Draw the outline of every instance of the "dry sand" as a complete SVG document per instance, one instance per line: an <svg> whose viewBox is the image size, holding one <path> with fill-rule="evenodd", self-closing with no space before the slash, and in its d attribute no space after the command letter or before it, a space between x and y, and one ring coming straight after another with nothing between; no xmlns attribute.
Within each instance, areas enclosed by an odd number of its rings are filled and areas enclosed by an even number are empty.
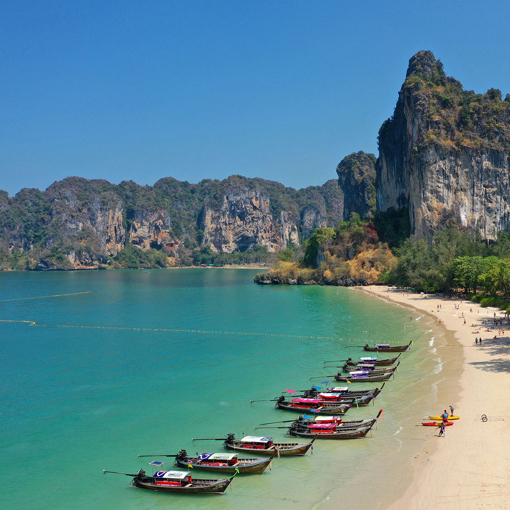
<svg viewBox="0 0 510 510"><path fill-rule="evenodd" d="M478 304L457 300L446 300L436 295L421 295L381 286L372 286L363 288L371 293L436 316L445 328L453 333L460 344L458 355L464 359L458 402L454 404L455 414L461 417L453 426L447 428L446 438L433 436L429 440L435 443L425 447L414 463L414 480L402 497L388 507L389 510L476 509L484 508L497 509L510 508L510 325L494 326L494 312L498 319L506 316L503 312L490 308L481 308ZM482 346L475 346L475 337L484 339ZM481 323L490 320L490 331ZM480 421L483 413L489 418L487 422ZM500 334L499 330L504 328L505 332ZM438 408L437 413L441 413L443 409Z"/></svg>

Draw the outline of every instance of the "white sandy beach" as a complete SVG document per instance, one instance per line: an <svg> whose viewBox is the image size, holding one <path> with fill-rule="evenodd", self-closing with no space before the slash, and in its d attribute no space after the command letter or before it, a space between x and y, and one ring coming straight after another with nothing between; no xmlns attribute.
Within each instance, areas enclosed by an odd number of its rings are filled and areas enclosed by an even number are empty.
<svg viewBox="0 0 510 510"><path fill-rule="evenodd" d="M505 316L503 312L490 308L482 308L474 303L457 300L447 300L435 295L421 295L381 286L370 286L363 288L368 292L436 316L447 330L451 331L460 343L458 356L463 358L463 370L460 380L459 401L454 403L455 412L461 419L447 429L446 438L431 436L432 448L425 447L414 463L414 480L402 497L388 507L389 510L475 509L484 508L497 509L510 508L510 327L506 324L487 331L487 325L481 326L484 320L490 320L490 326L494 326L494 312L499 319ZM441 413L451 402L438 403L437 415ZM482 346L475 346L475 337L484 339ZM480 421L483 413L489 418L487 422Z"/></svg>

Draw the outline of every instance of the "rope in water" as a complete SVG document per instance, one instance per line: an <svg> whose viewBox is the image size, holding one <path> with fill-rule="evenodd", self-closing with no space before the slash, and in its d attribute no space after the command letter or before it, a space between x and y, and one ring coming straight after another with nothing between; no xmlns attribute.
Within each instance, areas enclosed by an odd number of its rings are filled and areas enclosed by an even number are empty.
<svg viewBox="0 0 510 510"><path fill-rule="evenodd" d="M292 335L257 332L240 332L224 331L204 330L184 329L162 328L148 328L109 326L72 325L58 324L40 324L35 321L25 320L16 320L0 319L0 323L12 323L27 324L32 327L56 328L77 329L107 330L118 331L162 332L167 333L201 334L208 335L229 335L273 337L292 338L318 340L330 340L358 342L366 342L366 339L344 338L339 337L317 336ZM390 342L385 343L396 344L399 341Z"/></svg>
<svg viewBox="0 0 510 510"><path fill-rule="evenodd" d="M86 294L90 294L92 292L90 291L84 291L86 292L81 292L64 294L60 294L44 296L29 297L21 298L16 298L10 299L0 300L0 303L7 302L26 300L31 300L42 299L51 298L62 297L80 295Z"/></svg>

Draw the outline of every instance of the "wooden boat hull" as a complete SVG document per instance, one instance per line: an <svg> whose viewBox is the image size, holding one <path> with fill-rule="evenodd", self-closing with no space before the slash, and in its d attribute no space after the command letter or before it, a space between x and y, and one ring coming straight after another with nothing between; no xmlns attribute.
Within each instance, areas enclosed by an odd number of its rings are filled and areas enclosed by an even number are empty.
<svg viewBox="0 0 510 510"><path fill-rule="evenodd" d="M387 374L383 374L376 376L372 376L368 374L364 377L360 377L342 376L338 374L335 376L335 380L341 382L352 382L350 383L359 382L375 382L388 381L394 373L389 373Z"/></svg>
<svg viewBox="0 0 510 510"><path fill-rule="evenodd" d="M344 392L340 392L344 398L350 399L354 399L354 398L358 399L366 397L372 397L372 399L379 395L381 389L377 388L372 390L360 390ZM317 395L323 391L317 390L313 391L308 389L304 394L296 395L296 397L307 398L317 398Z"/></svg>
<svg viewBox="0 0 510 510"><path fill-rule="evenodd" d="M135 477L132 481L131 485L138 488L155 491L179 494L222 494L231 483L231 479L225 479L213 480L203 479L195 480L188 486L172 486L156 485L151 477Z"/></svg>
<svg viewBox="0 0 510 510"><path fill-rule="evenodd" d="M363 395L359 396L346 397L342 396L341 400L331 400L321 399L321 404L327 404L334 405L338 406L347 405L351 407L357 407L368 406L372 401L376 397L373 395ZM289 402L282 402L285 404L289 404ZM319 398L318 396L314 397L315 398Z"/></svg>
<svg viewBox="0 0 510 510"><path fill-rule="evenodd" d="M374 418L370 419L360 420L356 420L342 421L342 425L339 427L353 428L357 428L369 426L371 427L378 421ZM305 425L308 423L317 423L312 420L302 420L300 421L296 421L297 424Z"/></svg>
<svg viewBox="0 0 510 510"><path fill-rule="evenodd" d="M313 441L309 443L275 443L274 445L278 450L278 456L292 456L305 455L312 446ZM273 455L275 452L275 448L265 449L253 449L244 447L236 442L232 443L224 442L224 448L228 450L240 451L252 454L265 455Z"/></svg>
<svg viewBox="0 0 510 510"><path fill-rule="evenodd" d="M349 366L356 366L360 364L361 363L373 364L375 366L388 366L392 365L397 362L400 356L400 355L396 357L383 360L368 361L364 362L360 361L356 361L348 360L345 364Z"/></svg>
<svg viewBox="0 0 510 510"><path fill-rule="evenodd" d="M312 432L307 429L289 429L288 434L292 436L305 437L315 437L318 439L353 439L362 438L366 436L371 429L371 425L366 427L353 429L343 431L339 431L332 433L318 433L314 431Z"/></svg>
<svg viewBox="0 0 510 510"><path fill-rule="evenodd" d="M409 344L405 345L389 347L369 347L367 343L364 347L363 346L364 351L373 352L404 352L408 350L411 344L411 341Z"/></svg>
<svg viewBox="0 0 510 510"><path fill-rule="evenodd" d="M369 374L379 375L383 374L392 373L396 371L396 367L376 368L372 369L349 367L344 366L343 368L343 372L363 371Z"/></svg>
<svg viewBox="0 0 510 510"><path fill-rule="evenodd" d="M234 474L236 470L241 474L262 474L270 464L273 458L267 460L251 459L239 459L241 462L254 461L244 465L228 466L209 466L197 463L195 458L186 460L176 459L175 464L178 467L184 468L188 469L191 463L193 469L218 473Z"/></svg>
<svg viewBox="0 0 510 510"><path fill-rule="evenodd" d="M319 407L315 408L300 406L292 406L286 403L282 402L277 402L275 406L276 408L284 410L302 413L307 413L327 415L332 415L345 414L351 406L349 405Z"/></svg>

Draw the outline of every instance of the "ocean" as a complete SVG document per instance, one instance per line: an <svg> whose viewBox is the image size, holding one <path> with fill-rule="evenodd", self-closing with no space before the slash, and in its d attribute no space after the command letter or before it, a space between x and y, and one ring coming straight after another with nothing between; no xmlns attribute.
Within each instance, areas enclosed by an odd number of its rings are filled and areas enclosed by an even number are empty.
<svg viewBox="0 0 510 510"><path fill-rule="evenodd" d="M2 350L0 361L0 458L4 471L0 493L0 509L156 509L173 504L185 509L255 509L264 505L280 509L319 508L339 498L339 506L373 498L374 504L358 508L380 508L382 495L396 495L411 475L409 465L432 431L419 425L421 417L444 408L437 400L437 387L444 379L434 347L440 333L428 317L351 289L313 286L258 286L252 282L256 271L239 269L179 269L159 270L72 272L0 272L0 334ZM262 422L291 419L299 415L276 410L272 402L249 403L253 399L272 399L286 389L301 390L311 387L310 376L317 385L329 380L336 370L323 370L323 361L363 356L361 346L378 342L406 343L412 340L413 348L404 354L395 379L389 381L374 406L349 410L345 419L370 418L382 407L384 416L368 438L349 441L317 441L312 455L274 459L271 470L261 475L238 476L223 496L186 496L155 493L130 487L130 477L103 473L103 469L123 472L150 471L150 458L138 458L138 454L175 454L182 449L195 453L221 451L222 441L192 442L192 438L221 438L232 432L238 436L258 434L284 440L285 429L253 431ZM208 478L215 475L197 471L192 476ZM164 468L171 468L172 458L164 458ZM351 385L367 389L377 384Z"/></svg>

